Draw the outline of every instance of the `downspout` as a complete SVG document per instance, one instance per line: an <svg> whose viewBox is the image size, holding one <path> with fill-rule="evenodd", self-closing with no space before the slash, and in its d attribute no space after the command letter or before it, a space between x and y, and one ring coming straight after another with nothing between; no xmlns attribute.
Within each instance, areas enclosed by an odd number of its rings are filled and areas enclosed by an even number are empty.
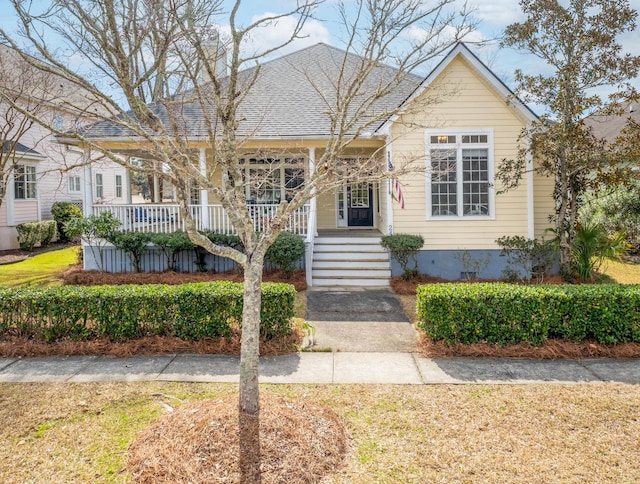
<svg viewBox="0 0 640 484"><path fill-rule="evenodd" d="M14 201L15 197L15 175L13 170L11 170L10 174L7 178L7 183L5 187L5 199L3 203L6 203L7 223L8 226L15 226L15 205Z"/></svg>
<svg viewBox="0 0 640 484"><path fill-rule="evenodd" d="M83 166L83 214L85 218L93 214L93 177L90 162L89 164L90 156L90 151L87 147L84 151L82 160Z"/></svg>

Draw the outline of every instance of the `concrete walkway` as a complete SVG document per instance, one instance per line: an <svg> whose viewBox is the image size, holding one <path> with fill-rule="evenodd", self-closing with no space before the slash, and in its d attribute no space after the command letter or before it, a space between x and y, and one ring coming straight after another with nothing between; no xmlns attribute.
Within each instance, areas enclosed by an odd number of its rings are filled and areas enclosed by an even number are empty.
<svg viewBox="0 0 640 484"><path fill-rule="evenodd" d="M262 358L260 364L260 378L262 383L293 383L338 384L354 383L375 384L427 384L502 383L520 384L533 383L601 383L605 382L640 383L640 361L603 359L540 361L529 360L464 358L428 359L413 353L302 352L298 354ZM61 357L16 359L0 358L0 382L83 382L130 381L238 382L239 358L234 356L178 354L146 357L117 358L111 357Z"/></svg>
<svg viewBox="0 0 640 484"><path fill-rule="evenodd" d="M592 383L615 382L640 384L640 360L591 359L550 361L476 358L457 358L427 359L415 352L416 333L395 296L390 290L342 290L307 292L308 320L316 327L315 344L310 351L277 357L262 357L260 363L260 379L262 383L373 384L551 383ZM178 354L131 358L93 357L0 358L0 382L67 382L146 381L235 382L239 380L239 356Z"/></svg>

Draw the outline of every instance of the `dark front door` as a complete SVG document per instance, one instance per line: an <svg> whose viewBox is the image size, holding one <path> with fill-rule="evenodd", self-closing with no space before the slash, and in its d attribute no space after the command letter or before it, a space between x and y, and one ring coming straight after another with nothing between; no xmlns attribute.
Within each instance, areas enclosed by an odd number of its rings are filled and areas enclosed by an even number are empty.
<svg viewBox="0 0 640 484"><path fill-rule="evenodd" d="M348 218L348 226L364 226L373 227L373 188L371 183L352 183L347 188Z"/></svg>

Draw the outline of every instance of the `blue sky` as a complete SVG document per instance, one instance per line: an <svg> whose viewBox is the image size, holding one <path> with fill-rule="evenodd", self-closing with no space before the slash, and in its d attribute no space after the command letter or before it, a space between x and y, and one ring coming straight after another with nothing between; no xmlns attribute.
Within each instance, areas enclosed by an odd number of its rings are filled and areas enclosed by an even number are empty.
<svg viewBox="0 0 640 484"><path fill-rule="evenodd" d="M508 24L523 20L523 15L516 0L469 0L469 4L475 7L474 17L478 22L477 29L469 35L468 40L477 41L497 38ZM510 87L514 88L513 75L515 68L520 68L526 73L543 73L548 70L544 63L532 55L518 52L510 49L501 49L495 43L481 48L472 47L481 60L486 64ZM303 32L307 36L287 48L287 51L295 50L318 42L322 42L340 47L340 39L335 10L335 0L326 0L317 14L317 19L308 22ZM246 24L257 18L268 14L289 11L296 0L245 0L240 10L239 21ZM254 37L255 44L263 47L275 44L286 36L287 23L284 19L278 25L261 29ZM640 56L640 28L619 38L625 51ZM12 8L7 0L0 0L0 27L10 31L15 29L16 22L12 14ZM640 11L640 0L631 0L632 7ZM533 109L540 114L541 108L534 105ZM463 4L463 0L456 0L458 8ZM640 80L636 80L637 86L640 90ZM221 18L221 23L224 31L224 23Z"/></svg>

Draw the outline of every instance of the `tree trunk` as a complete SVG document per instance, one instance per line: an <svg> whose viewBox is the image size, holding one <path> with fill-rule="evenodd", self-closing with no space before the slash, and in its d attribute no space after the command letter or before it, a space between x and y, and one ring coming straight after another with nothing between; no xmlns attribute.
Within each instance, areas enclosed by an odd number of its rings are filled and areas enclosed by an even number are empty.
<svg viewBox="0 0 640 484"><path fill-rule="evenodd" d="M244 267L244 298L241 345L239 396L239 463L242 483L259 483L261 479L260 474L261 459L260 455L259 408L259 384L258 375L260 319L262 273L263 268L262 259L256 260L249 257Z"/></svg>

